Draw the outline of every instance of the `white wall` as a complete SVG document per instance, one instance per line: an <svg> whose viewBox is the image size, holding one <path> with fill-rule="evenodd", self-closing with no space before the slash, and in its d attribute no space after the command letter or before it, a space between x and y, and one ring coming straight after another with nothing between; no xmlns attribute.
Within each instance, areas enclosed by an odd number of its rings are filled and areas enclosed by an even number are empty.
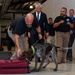
<svg viewBox="0 0 75 75"><path fill-rule="evenodd" d="M66 7L68 10L68 12L70 8L71 10L71 8L75 10L75 0L47 0L42 6L42 11L46 13L48 18L51 17L54 19L54 18L60 14L60 10L62 7ZM74 41L73 48L73 58L75 58L75 43ZM67 12L67 14L68 14L68 13Z"/></svg>
<svg viewBox="0 0 75 75"><path fill-rule="evenodd" d="M42 11L44 11L47 15L48 19L50 17L54 18L60 14L60 10L62 7L66 7L68 10L72 8L75 9L75 0L48 0L44 3L43 3L42 7Z"/></svg>

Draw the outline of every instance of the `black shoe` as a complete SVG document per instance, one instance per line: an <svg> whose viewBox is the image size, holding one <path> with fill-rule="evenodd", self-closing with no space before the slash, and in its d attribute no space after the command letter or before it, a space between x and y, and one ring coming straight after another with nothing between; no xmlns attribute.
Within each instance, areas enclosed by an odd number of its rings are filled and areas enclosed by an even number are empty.
<svg viewBox="0 0 75 75"><path fill-rule="evenodd" d="M61 64L61 62L58 62L58 64Z"/></svg>
<svg viewBox="0 0 75 75"><path fill-rule="evenodd" d="M72 61L72 58L70 58L69 61Z"/></svg>
<svg viewBox="0 0 75 75"><path fill-rule="evenodd" d="M40 58L39 57L38 62L41 62Z"/></svg>
<svg viewBox="0 0 75 75"><path fill-rule="evenodd" d="M70 61L72 61L71 59Z"/></svg>
<svg viewBox="0 0 75 75"><path fill-rule="evenodd" d="M72 61L72 58L69 58L68 56L67 60Z"/></svg>
<svg viewBox="0 0 75 75"><path fill-rule="evenodd" d="M61 63L65 63L63 60Z"/></svg>

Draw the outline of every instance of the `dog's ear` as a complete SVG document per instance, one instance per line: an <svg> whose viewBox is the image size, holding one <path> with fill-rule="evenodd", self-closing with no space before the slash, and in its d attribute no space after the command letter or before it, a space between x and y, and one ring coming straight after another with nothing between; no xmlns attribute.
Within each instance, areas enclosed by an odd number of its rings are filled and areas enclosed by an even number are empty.
<svg viewBox="0 0 75 75"><path fill-rule="evenodd" d="M25 56L24 54L25 54L23 51L22 56L21 54L19 58L17 59L22 60L26 57Z"/></svg>
<svg viewBox="0 0 75 75"><path fill-rule="evenodd" d="M27 51L26 53L30 56L32 56L32 54L31 53Z"/></svg>
<svg viewBox="0 0 75 75"><path fill-rule="evenodd" d="M19 60L22 60L26 58L26 51L24 51L19 58Z"/></svg>
<svg viewBox="0 0 75 75"><path fill-rule="evenodd" d="M32 54L27 51L24 51L20 57L19 56L19 60L22 60L26 58L29 60L31 55Z"/></svg>

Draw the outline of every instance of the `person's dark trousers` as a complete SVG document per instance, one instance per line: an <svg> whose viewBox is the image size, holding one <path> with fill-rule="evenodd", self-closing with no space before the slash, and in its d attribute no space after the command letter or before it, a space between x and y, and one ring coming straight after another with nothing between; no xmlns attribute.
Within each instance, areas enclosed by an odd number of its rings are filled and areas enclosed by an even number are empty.
<svg viewBox="0 0 75 75"><path fill-rule="evenodd" d="M35 35L32 35L28 40L29 48L32 46L30 45L34 45L32 44L36 43L36 39Z"/></svg>
<svg viewBox="0 0 75 75"><path fill-rule="evenodd" d="M7 40L7 47L8 51L11 51L12 45L10 41L11 40Z"/></svg>
<svg viewBox="0 0 75 75"><path fill-rule="evenodd" d="M37 43L43 44L44 43L44 39L39 39L38 38Z"/></svg>
<svg viewBox="0 0 75 75"><path fill-rule="evenodd" d="M32 46L35 42L36 44L36 35L30 35L32 36L28 39L29 49L31 48L31 44ZM31 62L34 57L33 55L30 60Z"/></svg>
<svg viewBox="0 0 75 75"><path fill-rule="evenodd" d="M70 37L68 47L72 47L73 45L74 40L75 36L73 33L71 36L70 34ZM67 59L72 60L72 49L68 49L67 55Z"/></svg>

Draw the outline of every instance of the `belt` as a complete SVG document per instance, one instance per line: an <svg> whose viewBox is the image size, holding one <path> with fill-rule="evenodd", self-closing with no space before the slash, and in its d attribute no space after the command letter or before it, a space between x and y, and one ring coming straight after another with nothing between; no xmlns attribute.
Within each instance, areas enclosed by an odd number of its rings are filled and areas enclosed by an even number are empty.
<svg viewBox="0 0 75 75"><path fill-rule="evenodd" d="M57 31L56 32L67 33L70 31L65 32Z"/></svg>

